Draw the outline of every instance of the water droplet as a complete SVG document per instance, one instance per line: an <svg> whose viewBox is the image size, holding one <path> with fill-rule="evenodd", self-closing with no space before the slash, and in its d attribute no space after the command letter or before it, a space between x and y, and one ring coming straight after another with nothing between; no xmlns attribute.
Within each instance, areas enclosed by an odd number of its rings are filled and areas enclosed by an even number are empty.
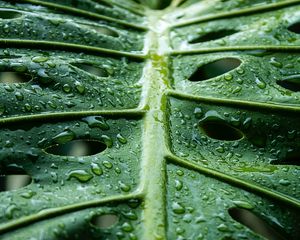
<svg viewBox="0 0 300 240"><path fill-rule="evenodd" d="M106 160L104 160L103 163L104 167L108 168L106 169L111 169L113 166L114 165L110 162Z"/></svg>
<svg viewBox="0 0 300 240"><path fill-rule="evenodd" d="M133 230L133 228L131 224L127 222L125 222L121 227L122 230L126 232L132 232Z"/></svg>
<svg viewBox="0 0 300 240"><path fill-rule="evenodd" d="M119 133L118 135L117 133L117 138L120 143L125 144L127 143L127 139L124 137Z"/></svg>
<svg viewBox="0 0 300 240"><path fill-rule="evenodd" d="M64 92L69 93L71 92L71 88L69 84L64 84L62 88Z"/></svg>
<svg viewBox="0 0 300 240"><path fill-rule="evenodd" d="M99 176L103 174L103 171L101 167L96 163L91 163L91 167L92 171L94 174Z"/></svg>
<svg viewBox="0 0 300 240"><path fill-rule="evenodd" d="M28 191L23 193L22 192L21 197L22 197L26 199L30 199L31 198L35 195L36 195L36 192L34 192L31 190Z"/></svg>
<svg viewBox="0 0 300 240"><path fill-rule="evenodd" d="M227 232L229 229L227 225L226 227L226 225L222 223L223 224L218 225L217 228L219 231L223 232Z"/></svg>
<svg viewBox="0 0 300 240"><path fill-rule="evenodd" d="M269 63L278 68L281 68L283 66L282 63L281 63L278 61L277 60L275 57L272 57L269 62L271 62Z"/></svg>
<svg viewBox="0 0 300 240"><path fill-rule="evenodd" d="M182 189L183 185L182 181L178 180L175 180L175 187L177 191L180 191Z"/></svg>
<svg viewBox="0 0 300 240"><path fill-rule="evenodd" d="M72 178L75 178L81 182L87 182L94 177L93 176L93 175L84 170L72 170L74 171L70 171L67 176L68 176L68 180Z"/></svg>
<svg viewBox="0 0 300 240"><path fill-rule="evenodd" d="M119 185L122 191L127 192L129 192L131 189L132 188L128 185L120 181L119 180Z"/></svg>
<svg viewBox="0 0 300 240"><path fill-rule="evenodd" d="M49 60L49 57L43 56L35 56L37 57L33 57L32 60L33 62L38 63L45 62Z"/></svg>
<svg viewBox="0 0 300 240"><path fill-rule="evenodd" d="M195 118L200 119L202 117L203 113L202 109L200 107L196 107L194 110Z"/></svg>
<svg viewBox="0 0 300 240"><path fill-rule="evenodd" d="M172 204L172 208L173 212L177 214L181 214L185 213L185 209L183 205L177 202L173 202Z"/></svg>
<svg viewBox="0 0 300 240"><path fill-rule="evenodd" d="M113 145L113 140L111 139L112 138L106 135L102 135L101 138L104 143L105 143L108 148L111 148Z"/></svg>
<svg viewBox="0 0 300 240"><path fill-rule="evenodd" d="M103 130L108 130L110 128L108 124L106 123L105 119L101 116L88 116L90 117L83 118L83 121L87 123L89 126L89 127L93 128L98 127Z"/></svg>
<svg viewBox="0 0 300 240"><path fill-rule="evenodd" d="M76 81L75 83L75 87L77 91L81 94L83 94L85 92L85 88L83 84L80 82Z"/></svg>
<svg viewBox="0 0 300 240"><path fill-rule="evenodd" d="M232 74L228 73L227 72L224 76L224 79L228 81L232 80L233 78Z"/></svg>
<svg viewBox="0 0 300 240"><path fill-rule="evenodd" d="M266 83L258 78L256 76L255 81L255 82L260 89L264 89L266 87Z"/></svg>
<svg viewBox="0 0 300 240"><path fill-rule="evenodd" d="M24 100L24 95L20 92L16 92L15 95L16 99L20 101Z"/></svg>
<svg viewBox="0 0 300 240"><path fill-rule="evenodd" d="M58 134L52 138L52 141L59 144L63 144L68 142L72 140L76 137L75 133L68 129L64 131L63 132Z"/></svg>
<svg viewBox="0 0 300 240"><path fill-rule="evenodd" d="M280 179L279 181L279 185L280 184L284 186L287 186L291 184L289 180L285 179Z"/></svg>

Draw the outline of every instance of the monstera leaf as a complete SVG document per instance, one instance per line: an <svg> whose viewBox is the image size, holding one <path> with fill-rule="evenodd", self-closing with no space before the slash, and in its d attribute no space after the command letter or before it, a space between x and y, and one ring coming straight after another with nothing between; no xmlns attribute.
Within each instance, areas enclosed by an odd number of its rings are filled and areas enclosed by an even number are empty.
<svg viewBox="0 0 300 240"><path fill-rule="evenodd" d="M300 1L296 0L176 0L172 1L146 0L1 0L0 5L0 123L1 127L0 147L1 188L0 199L0 239L132 239L155 240L164 239L297 239L300 235L300 191L299 187L300 121Z"/></svg>

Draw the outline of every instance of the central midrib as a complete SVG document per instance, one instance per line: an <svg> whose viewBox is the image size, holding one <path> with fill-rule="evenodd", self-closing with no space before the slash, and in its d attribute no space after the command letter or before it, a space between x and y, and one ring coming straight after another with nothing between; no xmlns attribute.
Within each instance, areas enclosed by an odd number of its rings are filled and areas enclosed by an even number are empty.
<svg viewBox="0 0 300 240"><path fill-rule="evenodd" d="M169 76L168 57L163 47L168 46L168 29L164 27L165 23L161 17L161 12L156 12L150 11L148 15L149 17L149 31L146 36L145 43L145 49L148 54L148 59L144 71L143 87L144 107L147 111L145 115L144 122L142 139L143 145L141 172L141 188L144 193L145 202L143 220L144 224L143 235L143 239L151 240L166 239L166 177L166 168L165 157L167 150L168 141L167 132L167 101L165 93L168 88Z"/></svg>

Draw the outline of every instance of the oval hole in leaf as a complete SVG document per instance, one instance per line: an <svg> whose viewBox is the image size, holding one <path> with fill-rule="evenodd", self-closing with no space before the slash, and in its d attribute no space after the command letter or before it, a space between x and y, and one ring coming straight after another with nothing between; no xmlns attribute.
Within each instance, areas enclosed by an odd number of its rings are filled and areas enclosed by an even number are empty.
<svg viewBox="0 0 300 240"><path fill-rule="evenodd" d="M75 66L76 67L93 75L95 75L101 77L107 77L109 76L107 71L106 70L102 68L96 67L90 64L80 63L72 63L71 65Z"/></svg>
<svg viewBox="0 0 300 240"><path fill-rule="evenodd" d="M13 19L21 17L23 15L19 12L10 10L6 10L0 9L0 19Z"/></svg>
<svg viewBox="0 0 300 240"><path fill-rule="evenodd" d="M5 83L9 84L16 83L25 83L30 81L31 79L32 81L32 76L28 74L21 73L15 72L0 72L0 83Z"/></svg>
<svg viewBox="0 0 300 240"><path fill-rule="evenodd" d="M243 138L243 134L240 130L233 127L228 124L224 121L218 120L206 120L199 123L199 126L202 132L208 136L208 137L219 140L232 141L238 140L242 138Z"/></svg>
<svg viewBox="0 0 300 240"><path fill-rule="evenodd" d="M282 87L291 91L295 92L299 92L300 90L300 75L294 75L285 78L281 80L277 80L276 83Z"/></svg>
<svg viewBox="0 0 300 240"><path fill-rule="evenodd" d="M199 67L192 75L189 79L190 81L194 82L206 80L212 78L219 76L236 68L241 64L241 60L234 58L223 58Z"/></svg>
<svg viewBox="0 0 300 240"><path fill-rule="evenodd" d="M297 22L293 24L288 27L288 30L295 33L300 34L300 22Z"/></svg>
<svg viewBox="0 0 300 240"><path fill-rule="evenodd" d="M49 147L45 149L45 152L55 155L64 156L89 156L97 154L104 151L107 147L105 144L97 140L79 139L81 140L76 140L70 141L64 144L56 144Z"/></svg>
<svg viewBox="0 0 300 240"><path fill-rule="evenodd" d="M31 178L22 168L18 167L8 167L0 172L0 191L9 191L21 188L26 186L30 184L32 180Z"/></svg>
<svg viewBox="0 0 300 240"><path fill-rule="evenodd" d="M209 41L211 41L223 38L227 36L232 35L238 32L238 31L231 29L222 29L224 30L215 31L207 33L204 35L196 38L189 41L189 43L193 44L198 43Z"/></svg>
<svg viewBox="0 0 300 240"><path fill-rule="evenodd" d="M228 211L230 216L236 221L244 225L249 228L256 233L268 239L273 240L278 240L291 239L285 234L281 228L280 230L278 225L278 229L270 226L266 221L255 215L255 214L248 210L241 208L233 207L235 208L230 208Z"/></svg>
<svg viewBox="0 0 300 240"><path fill-rule="evenodd" d="M94 216L91 220L91 224L96 227L102 229L106 229L111 227L116 224L119 220L119 217L117 215L113 214L104 214L102 215Z"/></svg>

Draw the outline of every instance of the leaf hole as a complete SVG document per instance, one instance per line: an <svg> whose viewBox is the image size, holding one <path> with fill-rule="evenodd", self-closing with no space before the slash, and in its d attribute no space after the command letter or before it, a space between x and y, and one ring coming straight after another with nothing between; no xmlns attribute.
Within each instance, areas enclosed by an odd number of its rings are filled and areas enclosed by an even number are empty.
<svg viewBox="0 0 300 240"><path fill-rule="evenodd" d="M211 41L223 38L227 36L232 35L238 32L238 31L231 29L224 29L222 30L210 32L202 36L196 38L189 41L189 43L193 44L198 43L204 42Z"/></svg>
<svg viewBox="0 0 300 240"><path fill-rule="evenodd" d="M241 63L242 62L238 59L234 58L224 58L204 65L199 67L192 75L189 79L190 81L195 82L206 80L219 76L232 70L238 67Z"/></svg>
<svg viewBox="0 0 300 240"><path fill-rule="evenodd" d="M25 170L19 167L14 166L10 166L1 170L0 177L0 190L1 192L5 191L9 191L21 188L26 186L30 184L32 180L32 179L25 171Z"/></svg>
<svg viewBox="0 0 300 240"><path fill-rule="evenodd" d="M199 123L199 124L201 131L209 137L215 139L219 140L232 141L238 140L242 138L243 138L243 134L240 130L233 127L228 124L224 121L218 120L205 120Z"/></svg>
<svg viewBox="0 0 300 240"><path fill-rule="evenodd" d="M0 19L15 19L20 17L23 15L19 12L10 10L6 10L0 9Z"/></svg>
<svg viewBox="0 0 300 240"><path fill-rule="evenodd" d="M110 228L114 225L119 221L119 217L115 214L105 214L101 215L95 216L91 219L91 224L95 227L102 229L106 229Z"/></svg>
<svg viewBox="0 0 300 240"><path fill-rule="evenodd" d="M0 72L0 83L5 83L9 84L16 83L25 83L30 81L31 79L32 81L32 76L28 74L21 73L15 72Z"/></svg>
<svg viewBox="0 0 300 240"><path fill-rule="evenodd" d="M290 239L283 231L279 226L277 228L270 226L267 222L248 210L241 208L233 207L235 208L230 208L228 211L230 216L236 221L240 223L249 228L256 233L268 239L273 240L279 240Z"/></svg>
<svg viewBox="0 0 300 240"><path fill-rule="evenodd" d="M277 80L276 83L280 86L291 91L295 92L299 92L300 90L300 75L294 75L285 78L281 80Z"/></svg>
<svg viewBox="0 0 300 240"><path fill-rule="evenodd" d="M288 30L295 33L300 34L300 22L297 22L293 24L288 27Z"/></svg>
<svg viewBox="0 0 300 240"><path fill-rule="evenodd" d="M64 156L89 156L97 154L104 151L107 147L105 144L97 140L80 139L78 140L73 140L63 144L56 144L49 147L45 149L45 152L55 155Z"/></svg>
<svg viewBox="0 0 300 240"><path fill-rule="evenodd" d="M104 69L102 68L96 67L90 64L80 63L72 63L71 65L75 66L76 67L93 75L95 75L99 77L107 77L109 76L108 72Z"/></svg>

